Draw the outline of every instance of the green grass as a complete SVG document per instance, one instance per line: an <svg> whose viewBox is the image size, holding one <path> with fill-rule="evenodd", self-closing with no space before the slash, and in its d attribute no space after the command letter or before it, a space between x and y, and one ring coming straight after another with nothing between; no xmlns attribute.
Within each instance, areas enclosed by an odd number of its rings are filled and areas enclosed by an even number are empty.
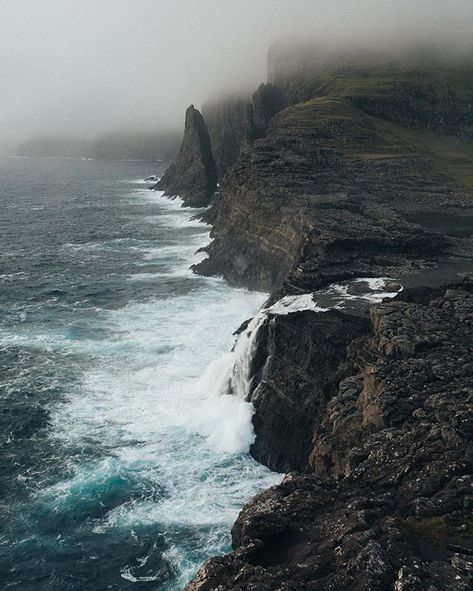
<svg viewBox="0 0 473 591"><path fill-rule="evenodd" d="M470 117L470 105L473 101L473 63L442 64L425 54L413 62L376 61L362 58L338 60L335 64L294 81L293 90L300 84L302 93L316 97L290 108L286 125L318 132L325 145L340 151L349 159L370 162L398 159L427 160L429 164L413 165L410 175L414 178L427 175L446 177L459 188L473 190L473 140L464 140L454 135L447 135L446 130L424 128L420 125L413 126L403 118L405 112L417 115L426 123L434 111L437 118L436 104L441 104L440 112L448 114L451 100L458 110L460 123ZM463 136L473 136L473 127L462 123Z"/></svg>
<svg viewBox="0 0 473 591"><path fill-rule="evenodd" d="M322 96L296 105L287 111L286 125L293 126L300 130L317 130L326 146L339 150L349 159L367 161L422 158L430 161L427 171L413 168L412 172L413 176L427 173L448 177L453 184L461 188L473 189L473 141L423 129L407 127L395 122L370 116L358 109L346 98L330 96Z"/></svg>

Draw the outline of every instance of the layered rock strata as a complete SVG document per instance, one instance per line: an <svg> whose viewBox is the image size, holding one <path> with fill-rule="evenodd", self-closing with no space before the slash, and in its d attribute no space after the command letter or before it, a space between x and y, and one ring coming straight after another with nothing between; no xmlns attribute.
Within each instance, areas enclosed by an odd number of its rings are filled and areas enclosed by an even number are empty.
<svg viewBox="0 0 473 591"><path fill-rule="evenodd" d="M254 356L256 362L252 368L254 372L249 398L255 407L253 422L257 438L251 449L251 453L258 461L279 472L303 471L308 468L313 434L329 399L338 383L350 370L347 354L347 346L354 339L369 331L369 319L351 316L335 310L318 314L308 310L284 315L268 314L264 323L259 330Z"/></svg>
<svg viewBox="0 0 473 591"><path fill-rule="evenodd" d="M223 96L218 99L211 101L207 101L203 106L202 113L206 123L210 137L212 150L215 160L217 166L218 178L222 179L227 170L235 163L239 156L242 143L245 137L247 124L247 112L249 97L243 96Z"/></svg>
<svg viewBox="0 0 473 591"><path fill-rule="evenodd" d="M351 589L362 591L462 591L472 588L473 548L472 402L473 283L467 279L444 288L416 288L371 309L371 317L333 310L319 313L309 310L281 315L268 310L256 338L248 399L253 403L256 440L250 451L256 459L276 470L289 472L282 484L260 494L243 509L232 531L233 552L207 562L186 591L339 591ZM427 53L399 61L362 54L343 58L335 48L324 55L310 50L281 56L281 47L270 62L270 84L259 87L243 118L241 102L223 105L210 125L221 186L218 200L204 215L213 228L207 258L194 267L199 274L224 276L230 283L271 291L267 306L287 295L309 294L333 283L363 277L398 277L406 284L435 283L473 266L473 145L471 141L473 88L472 65L463 60L454 65ZM193 159L182 158L183 192L192 190Z"/></svg>
<svg viewBox="0 0 473 591"><path fill-rule="evenodd" d="M245 142L244 147L251 146L255 140L264 137L269 123L273 117L287 106L286 100L282 92L276 87L270 84L261 84L257 91L252 95L252 102L247 105L247 121Z"/></svg>
<svg viewBox="0 0 473 591"><path fill-rule="evenodd" d="M202 274L221 274L234 284L269 290L284 288L285 294L309 291L338 280L362 276L378 276L402 268L420 267L437 261L451 245L451 240L409 221L399 211L406 210L420 193L425 203L426 195L432 196L430 207L439 200L439 192L432 189L433 183L446 200L453 196L453 187L436 174L429 159L421 155L398 130L367 115L344 99L313 99L282 111L271 120L264 138L257 140L249 151L243 153L224 179L221 199L214 210L213 241L207 249L209 257L194 268Z"/></svg>

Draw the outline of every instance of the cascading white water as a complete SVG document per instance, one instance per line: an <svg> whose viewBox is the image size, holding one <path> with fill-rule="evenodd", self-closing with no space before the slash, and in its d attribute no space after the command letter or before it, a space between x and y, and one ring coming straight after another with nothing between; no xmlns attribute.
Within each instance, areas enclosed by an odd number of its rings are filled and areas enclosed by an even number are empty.
<svg viewBox="0 0 473 591"><path fill-rule="evenodd" d="M226 367L222 374L221 381L218 385L218 391L226 394L229 390L240 399L246 400L250 391L252 378L251 371L251 366L257 342L257 335L265 320L272 315L284 315L295 312L309 310L315 312L326 312L329 308L325 307L320 306L314 298L314 294L309 293L305 294L285 296L269 307L261 309L251 320L245 330L239 335L232 352L226 358ZM334 297L330 307L336 309L342 309L347 302L355 300L362 302L379 303L385 298L392 298L399 292L386 290L385 285L389 278L359 278L349 282L338 284L333 284L327 288L326 293ZM366 292L355 295L350 295L349 291L351 284L366 283Z"/></svg>
<svg viewBox="0 0 473 591"><path fill-rule="evenodd" d="M251 320L245 330L239 336L235 344L233 353L234 357L234 361L229 382L233 394L241 399L246 399L249 393L252 375L251 374L251 365L256 346L258 333L267 316L266 312L262 310Z"/></svg>
<svg viewBox="0 0 473 591"><path fill-rule="evenodd" d="M11 180L16 207L8 210L11 232L5 236L4 252L14 249L3 276L4 313L0 325L0 338L7 368L3 385L19 411L6 418L9 467L1 484L11 500L2 548L17 588L39 586L47 579L55 591L93 579L97 588L130 588L136 583L156 591L180 590L206 558L229 550L230 528L243 504L260 490L278 482L281 477L255 462L247 453L255 437L252 425L253 406L247 399L251 380L251 368L258 333L267 316L308 309L320 310L311 295L288 296L267 310L259 310L267 294L232 288L221 279L200 277L189 271L196 251L208 238L208 227L190 218L192 213L162 195L125 182L131 169L144 176L143 164L35 161L29 183L24 183L23 171L12 161L4 178ZM333 286L337 292L326 305L336 307L351 294L343 287ZM254 318L236 341L231 332L250 316ZM60 212L64 225L52 223ZM51 184L51 175L63 181Z"/></svg>
<svg viewBox="0 0 473 591"><path fill-rule="evenodd" d="M45 346L69 356L83 355L88 361L80 381L69 390L66 403L52 405L50 419L52 434L68 452L65 478L45 485L37 491L35 503L47 512L60 516L84 505L99 516L89 520L86 527L73 535L109 540L125 539L118 576L132 583L157 583L150 589L180 590L206 558L229 550L230 528L244 503L260 490L276 483L281 477L258 464L247 454L254 439L252 423L253 406L241 396L226 396L236 359L250 355L241 342L232 353L234 328L258 311L267 294L232 288L221 279L200 277L189 271L196 251L208 238L208 226L194 220L178 200L170 201L157 192L138 190L122 198L121 205L136 218L143 207L142 224L154 228L155 239L140 241L118 237L104 243L64 244L64 255L92 259L99 254L128 262L131 252L136 262L125 267L120 289L131 296L123 306L91 309L83 339L70 339L59 330L3 335L19 345L25 341L39 348ZM160 539L160 544L141 549L150 535ZM93 450L84 456L83 449Z"/></svg>
<svg viewBox="0 0 473 591"><path fill-rule="evenodd" d="M251 320L246 328L239 336L235 344L232 354L230 375L226 380L227 391L229 386L233 394L241 399L245 400L249 394L252 380L251 367L257 343L257 338L259 331L267 318L271 315L282 315L297 311L307 310L318 311L324 311L326 308L319 307L313 299L311 294L305 294L297 296L286 296L268 308L261 309Z"/></svg>

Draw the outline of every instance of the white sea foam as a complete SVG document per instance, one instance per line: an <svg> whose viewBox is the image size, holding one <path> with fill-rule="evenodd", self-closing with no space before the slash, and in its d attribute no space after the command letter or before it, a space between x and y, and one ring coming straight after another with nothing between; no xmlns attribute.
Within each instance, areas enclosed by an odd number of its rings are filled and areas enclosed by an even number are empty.
<svg viewBox="0 0 473 591"><path fill-rule="evenodd" d="M268 309L271 313L280 315L298 311L310 310L316 312L326 311L328 309L318 305L314 299L312 293L297 295L288 295L279 300Z"/></svg>
<svg viewBox="0 0 473 591"><path fill-rule="evenodd" d="M20 280L27 279L29 278L29 274L25 272L15 272L17 273L4 274L0 274L0 280L7 281L16 281Z"/></svg>
<svg viewBox="0 0 473 591"><path fill-rule="evenodd" d="M362 277L354 280L336 284L332 284L325 289L326 293L334 296L338 299L339 303L333 306L337 308L343 307L343 303L357 300L375 304L380 303L386 298L392 298L396 296L399 291L402 291L402 287L388 291L385 286L391 279L387 277L368 278ZM365 291L361 293L350 291L352 283L364 283L367 287Z"/></svg>
<svg viewBox="0 0 473 591"><path fill-rule="evenodd" d="M222 551L228 543L230 527L244 502L259 490L277 482L281 477L259 465L247 455L254 436L251 419L254 407L244 399L245 369L256 330L261 314L253 322L231 352L234 341L232 331L243 321L257 313L267 294L231 288L222 279L195 277L195 288L166 298L132 302L118 310L102 310L96 319L102 329L106 328L107 340L73 341L60 334L50 334L48 344L40 341L46 335L37 335L38 344L74 351L79 348L95 356L96 361L65 404L53 407L51 421L54 434L75 448L85 444L111 452L98 462L73 464L73 478L41 492L54 503L71 501L76 491L90 486L91 481L102 482L118 473L133 475L157 490L164 490L162 497L147 495L119 505L95 524L96 530L154 524L159 532L168 532L169 557L181 573L178 584L183 584L197 566L189 557L189 545L205 551L208 556ZM174 228L187 228L181 243L140 247L143 260L172 262L169 273L139 273L128 277L136 281L184 276L188 280L192 275L188 266L202 257L193 253L207 241L208 226L189 218L195 212L181 208L179 200L168 201L158 192L134 193L137 200L149 198L158 202L164 218L156 218L157 226L165 223ZM198 533L190 540L174 540L171 531L187 527ZM125 567L121 576L131 581L136 574ZM236 396L225 395L231 382ZM23 338L36 338L30 334Z"/></svg>
<svg viewBox="0 0 473 591"><path fill-rule="evenodd" d="M119 180L118 182L122 183L140 185L147 185L151 187L161 178L159 177L154 178L156 179L151 180L140 178L128 180Z"/></svg>
<svg viewBox="0 0 473 591"><path fill-rule="evenodd" d="M102 450L102 454L91 460L71 460L70 478L37 493L56 507L72 505L91 489L99 488L118 475L143 484L143 493L126 499L93 523L96 534L118 527L132 529L151 524L167 541L166 557L179 574L174 588L179 588L192 575L201 559L224 551L228 543L230 527L245 501L259 490L277 482L280 478L252 460L247 453L254 438L252 423L253 406L246 401L251 379L251 362L259 329L269 314L285 314L299 310L323 311L311 294L287 296L266 310L259 310L267 294L231 288L221 279L194 277L188 267L206 255L193 253L208 240L208 226L190 218L195 212L182 208L180 200L167 200L158 192L138 189L126 198L137 207L151 201L159 206L159 216L149 217L148 208L143 208L143 223L174 229L178 239L154 244L129 241L125 245L140 256L144 271L151 264L164 263L170 270L129 274L123 280L144 281L174 281L181 278L188 288L160 297L151 297L144 301L132 301L117 310L95 309L90 329L100 328L101 338L68 338L67 332L49 330L48 334L12 333L2 335L7 339L26 340L35 346L69 353L86 352L94 361L66 403L52 407L51 422L54 435L75 450L85 447ZM120 572L127 581L152 581L156 575L139 576L133 567L125 565ZM235 342L231 331L250 316L251 321ZM341 297L351 297L347 287L339 285L332 288ZM378 298L384 284L369 280ZM69 249L86 249L94 245L68 245Z"/></svg>

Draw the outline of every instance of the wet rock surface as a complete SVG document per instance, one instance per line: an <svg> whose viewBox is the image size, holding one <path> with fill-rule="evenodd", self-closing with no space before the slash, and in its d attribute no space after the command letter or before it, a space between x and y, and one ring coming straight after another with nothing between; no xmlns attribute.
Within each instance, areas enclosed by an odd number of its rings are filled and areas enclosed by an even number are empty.
<svg viewBox="0 0 473 591"><path fill-rule="evenodd" d="M279 472L288 472L292 470L305 470L308 464L313 434L334 388L349 369L347 362L347 345L355 338L369 331L369 320L350 316L336 310L326 312L299 311L286 315L269 315L260 331L254 358L257 362L251 391L248 398L256 408L253 421L257 438L251 449L251 454L260 462Z"/></svg>
<svg viewBox="0 0 473 591"><path fill-rule="evenodd" d="M280 413L281 397L295 398L293 357L309 360L311 347L317 350L321 375L312 366L315 360L300 365L306 408L313 421L308 464L305 473L289 473L280 484L258 495L243 509L232 531L233 553L206 562L186 591L261 590L286 590L435 591L472 589L473 561L473 281L466 279L446 287L405 290L393 300L372 307L368 325L354 315L310 312L289 314L281 319L284 349L276 344L264 363L254 395L267 377L275 382L267 394L263 416ZM289 402L283 411L288 418L286 431L283 423L266 424L264 429L274 427L274 442L282 447L285 434L291 447L292 428ZM329 364L344 368L332 373L332 380L326 383L325 402L320 405L320 383ZM349 341L344 357L340 352L344 341ZM259 428L257 407L255 422L257 436Z"/></svg>
<svg viewBox="0 0 473 591"><path fill-rule="evenodd" d="M253 457L276 470L289 473L281 484L256 496L242 511L232 531L233 552L206 562L186 591L345 591L461 591L473 588L473 411L473 283L468 273L473 270L473 151L471 141L472 63L453 66L430 54L393 62L381 56L326 54L277 46L270 52L268 84L261 85L247 106L243 99L223 103L209 110L219 178L219 197L201 218L212 225L208 257L193 268L201 275L223 275L231 284L270 291L265 320L256 336L248 398L255 405ZM325 307L338 307L334 300L351 300L342 310L273 313L271 306L294 296L312 297ZM383 291L401 292L395 299L372 306L369 315L358 309L366 281L390 277ZM188 191L193 177L187 177L181 191ZM466 271L464 281L450 282Z"/></svg>
<svg viewBox="0 0 473 591"><path fill-rule="evenodd" d="M155 187L156 190L163 190L169 197L177 196L182 197L185 206L200 207L208 205L216 189L217 181L217 169L211 147L209 134L204 120L200 112L192 105L186 110L184 136L180 151L175 161L171 164Z"/></svg>

